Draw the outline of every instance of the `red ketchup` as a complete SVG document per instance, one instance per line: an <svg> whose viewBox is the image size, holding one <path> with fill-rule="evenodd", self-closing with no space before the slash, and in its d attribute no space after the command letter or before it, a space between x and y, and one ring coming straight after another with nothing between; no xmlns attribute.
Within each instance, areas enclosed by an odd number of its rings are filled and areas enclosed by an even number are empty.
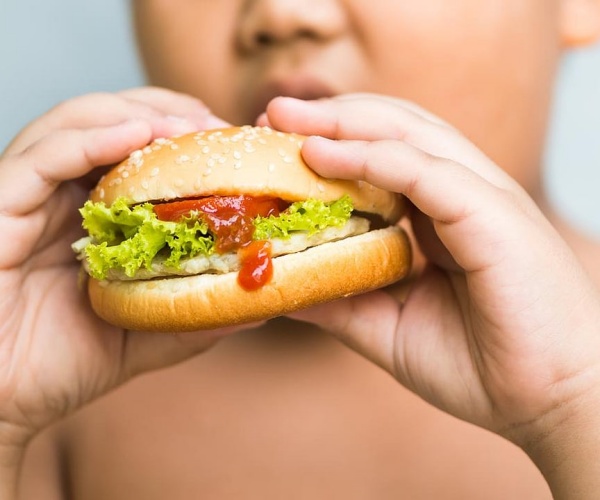
<svg viewBox="0 0 600 500"><path fill-rule="evenodd" d="M241 262L241 268L238 274L238 282L244 289L249 291L256 290L260 288L270 281L273 273L273 269L271 255L271 245L269 241L253 241L239 249L239 254Z"/></svg>
<svg viewBox="0 0 600 500"><path fill-rule="evenodd" d="M266 241L253 241L254 226L252 222L257 216L277 215L288 206L280 199L265 197L240 196L217 196L178 201L155 205L154 210L158 218L165 221L178 221L194 211L202 212L202 216L215 236L217 252L238 251L241 263L241 268L238 274L238 283L246 290L255 290L267 284L272 277L271 244Z"/></svg>

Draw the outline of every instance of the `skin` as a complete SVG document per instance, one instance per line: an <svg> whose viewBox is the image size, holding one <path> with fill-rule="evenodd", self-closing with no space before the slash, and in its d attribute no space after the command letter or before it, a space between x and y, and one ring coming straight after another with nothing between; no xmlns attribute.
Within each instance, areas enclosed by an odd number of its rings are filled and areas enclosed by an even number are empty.
<svg viewBox="0 0 600 500"><path fill-rule="evenodd" d="M544 475L556 497L592 498L597 489L598 429L598 291L587 275L594 273L591 242L566 227L548 209L541 187L541 157L553 79L563 47L595 38L600 2L577 0L520 0L399 2L325 1L312 5L281 0L212 2L141 0L134 3L140 45L151 82L200 98L215 114L232 123L252 123L276 94L312 99L342 94L346 97L305 104L289 99L274 100L260 122L338 140L312 139L303 148L308 163L324 175L362 179L406 195L416 207L412 221L429 266L417 278L404 306L384 292L302 313L298 318L329 329L361 355L357 355L305 324L278 322L223 339L212 351L188 363L138 379L57 424L62 417L141 372L172 364L208 348L232 330L172 337L117 331L95 318L76 289L76 263L65 255L77 234L75 214L97 167L111 163L155 137L221 124L198 101L185 95L152 89L83 97L66 103L26 128L0 158L0 221L9 244L2 248L0 286L9 292L2 303L1 352L7 357L0 378L0 467L4 497L14 498L25 443L38 433L22 468L23 497L39 498L38 486L47 495L93 498L157 498L200 490L218 498L279 497L291 487L301 496L396 497L400 491L412 498L499 498L548 498L549 491L534 467L509 441L523 449ZM438 412L401 388L395 380L447 413L503 436L503 441ZM538 205L562 232L560 238ZM110 429L114 441L107 445L105 429ZM65 472L60 463L77 465Z"/></svg>
<svg viewBox="0 0 600 500"><path fill-rule="evenodd" d="M440 261L438 266L428 267L414 283L402 307L388 294L380 291L295 314L334 332L345 342L389 372L404 385L447 413L495 432L518 444L533 458L547 478L556 497L593 496L598 481L570 482L563 473L577 465L577 474L598 473L587 454L599 444L600 434L590 420L600 407L597 383L600 377L600 340L591 320L600 304L599 290L590 282L568 298L561 287L586 276L575 256L520 187L452 129L438 122L427 123L422 117L389 109L394 106L378 97L350 96L337 101L308 103L281 99L272 103L268 122L283 130L299 130L327 138L311 138L304 146L304 157L323 176L360 179L406 195L420 211L430 217L440 241L461 269L457 271L436 258L437 247L426 248L431 262ZM509 225L489 226L499 208L515 214ZM378 118L378 127L365 127L351 118L359 112L368 124ZM592 444L573 446L583 431ZM442 196L465 200L461 203L440 203ZM400 142L388 130L402 130ZM393 157L395 169L384 168ZM434 321L426 314L432 310L437 312ZM554 240L551 255L545 246ZM495 250L481 253L480 246ZM408 139L406 133L421 129ZM434 368L431 359L440 360Z"/></svg>
<svg viewBox="0 0 600 500"><path fill-rule="evenodd" d="M454 125L525 188L548 217L577 250L589 271L600 281L600 263L595 257L596 245L560 218L544 195L542 160L554 79L564 50L595 42L600 26L598 0L538 0L520 2L461 0L450 5L442 0L430 0L424 3L379 1L376 8L359 1L320 0L313 9L305 1L300 9L290 1L229 1L216 6L207 1L190 2L138 1L132 3L142 59L151 82L201 97L217 115L235 124L252 123L270 98L280 94L303 98L312 98L356 92L372 92L413 101Z"/></svg>
<svg viewBox="0 0 600 500"><path fill-rule="evenodd" d="M559 17L560 2L543 0L520 2L462 0L451 5L443 0L430 0L420 5L415 2L378 1L377 8L359 1L328 1L294 7L291 1L229 1L216 8L209 0L176 3L155 0L134 2L141 49L149 77L153 83L201 97L218 116L237 124L252 123L269 98L279 93L300 97L321 97L321 93L373 92L400 97L415 102L455 125L530 190L539 190L539 168L553 78L562 48ZM264 31L273 40L262 45L255 40Z"/></svg>

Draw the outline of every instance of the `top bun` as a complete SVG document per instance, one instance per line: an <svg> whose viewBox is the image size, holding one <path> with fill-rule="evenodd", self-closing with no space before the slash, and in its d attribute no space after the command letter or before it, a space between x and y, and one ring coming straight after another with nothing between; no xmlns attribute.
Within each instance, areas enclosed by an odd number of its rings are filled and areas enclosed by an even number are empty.
<svg viewBox="0 0 600 500"><path fill-rule="evenodd" d="M389 222L396 222L403 212L402 198L361 181L333 180L321 177L308 167L301 156L301 147L305 137L301 135L276 131L267 127L244 126L218 129L193 133L171 139L158 139L141 150L137 150L103 177L90 195L90 199L95 202L103 201L110 206L118 197L123 197L133 204L144 202L216 195L274 196L291 202L314 198L330 202L346 194L351 198L356 210L379 215Z"/></svg>

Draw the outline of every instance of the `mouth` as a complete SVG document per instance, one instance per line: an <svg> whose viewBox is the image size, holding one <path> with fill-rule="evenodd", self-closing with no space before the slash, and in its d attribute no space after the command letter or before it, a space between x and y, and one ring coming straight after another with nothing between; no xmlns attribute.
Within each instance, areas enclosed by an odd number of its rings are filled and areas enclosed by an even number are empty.
<svg viewBox="0 0 600 500"><path fill-rule="evenodd" d="M332 87L321 81L312 77L298 76L293 76L292 78L273 80L260 89L254 101L254 106L252 112L253 121L265 111L268 104L273 98L281 96L290 97L306 100L313 100L323 98L331 97L338 94Z"/></svg>

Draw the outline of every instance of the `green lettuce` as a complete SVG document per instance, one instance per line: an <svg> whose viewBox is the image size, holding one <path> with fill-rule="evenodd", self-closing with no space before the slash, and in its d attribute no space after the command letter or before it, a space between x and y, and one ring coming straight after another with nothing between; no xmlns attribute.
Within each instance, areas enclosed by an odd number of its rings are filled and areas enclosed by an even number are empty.
<svg viewBox="0 0 600 500"><path fill-rule="evenodd" d="M284 239L288 238L291 232L300 231L307 232L310 236L328 227L342 227L350 217L353 207L351 200L347 195L335 201L328 203L314 199L294 203L278 216L258 217L254 220L255 231L253 236L254 240L268 240L278 238Z"/></svg>
<svg viewBox="0 0 600 500"><path fill-rule="evenodd" d="M186 219L180 222L160 221L154 212L152 204L146 203L129 207L124 199L118 199L108 208L103 202L95 203L88 200L80 211L83 218L83 227L88 231L92 241L83 249L88 265L90 274L97 279L104 279L110 269L119 269L124 271L127 276L132 277L142 267L149 269L155 256L164 249L168 250L168 257L165 264L177 268L182 258L200 255L210 255L214 250L214 237L209 233L207 224L200 220Z"/></svg>
<svg viewBox="0 0 600 500"><path fill-rule="evenodd" d="M87 261L90 274L96 279L104 279L111 269L122 270L127 276L133 277L140 268L150 269L156 256L160 253L166 256L165 265L175 268L179 267L182 259L200 255L209 256L215 251L215 240L206 223L194 214L178 222L158 220L151 203L129 206L124 198L119 198L109 208L103 202L95 203L88 200L80 210L83 220L83 225L90 237L73 244L79 250L83 243L82 251ZM328 203L313 199L295 203L277 216L257 217L254 221L255 228L253 240L264 240L289 237L294 231L302 231L312 234L332 226L341 227L347 222L353 209L350 198L345 196L336 201Z"/></svg>

